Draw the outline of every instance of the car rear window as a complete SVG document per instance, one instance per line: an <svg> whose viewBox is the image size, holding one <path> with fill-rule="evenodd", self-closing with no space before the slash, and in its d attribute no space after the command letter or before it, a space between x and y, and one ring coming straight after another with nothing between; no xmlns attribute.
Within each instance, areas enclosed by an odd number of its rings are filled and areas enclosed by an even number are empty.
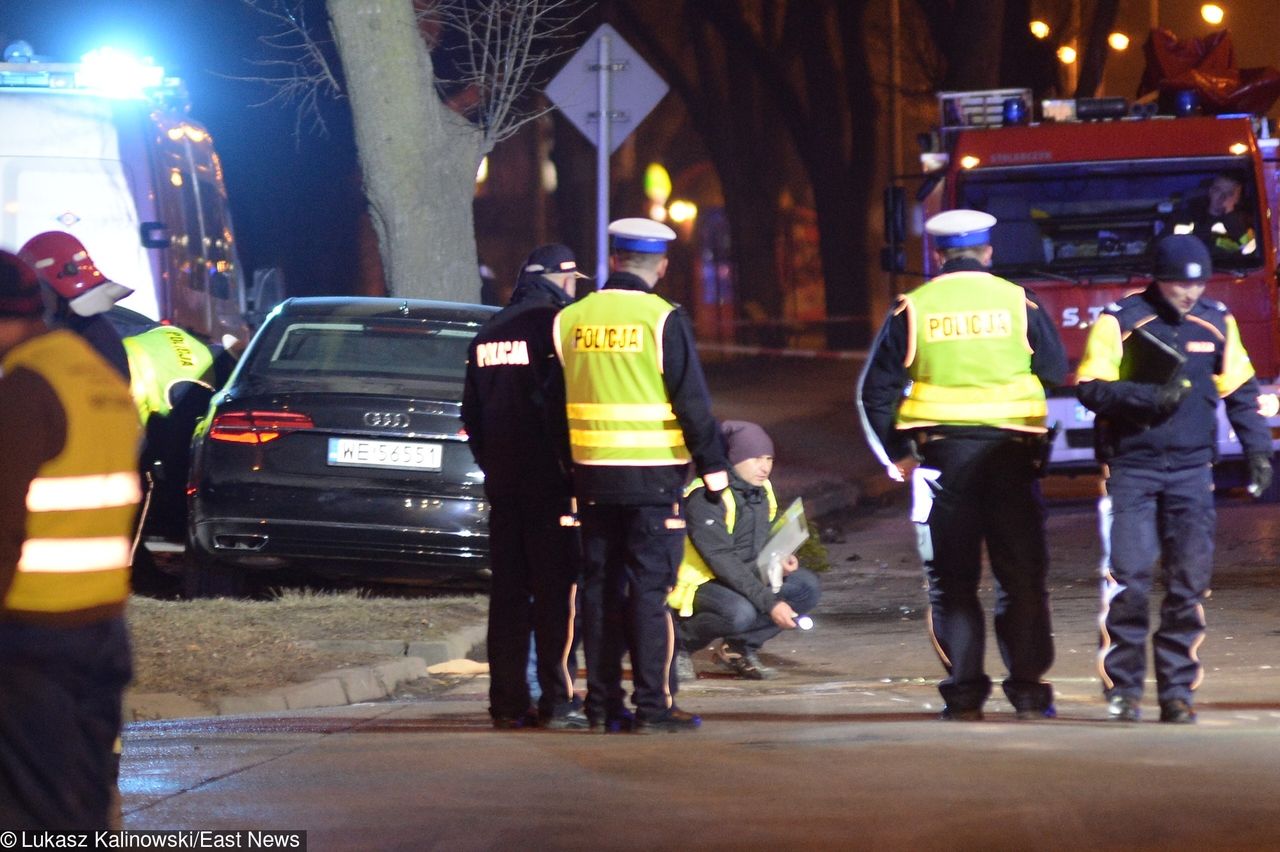
<svg viewBox="0 0 1280 852"><path fill-rule="evenodd" d="M382 319L329 321L309 317L275 323L264 330L264 338L256 348L251 372L262 377L317 378L351 377L355 378L418 379L461 383L464 377L468 346L477 329L415 320L392 320Z"/></svg>

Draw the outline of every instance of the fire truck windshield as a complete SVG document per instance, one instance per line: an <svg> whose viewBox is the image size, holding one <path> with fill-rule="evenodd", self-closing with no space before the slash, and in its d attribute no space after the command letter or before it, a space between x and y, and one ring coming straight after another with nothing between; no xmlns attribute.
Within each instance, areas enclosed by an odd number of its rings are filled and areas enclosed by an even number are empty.
<svg viewBox="0 0 1280 852"><path fill-rule="evenodd" d="M1149 269L1153 241L1168 233L1193 233L1208 244L1216 266L1239 271L1260 267L1263 254L1258 240L1259 204L1248 163L1226 158L1216 159L1103 162L964 171L959 174L957 206L987 211L999 220L992 232L993 272L1011 277L1143 274Z"/></svg>

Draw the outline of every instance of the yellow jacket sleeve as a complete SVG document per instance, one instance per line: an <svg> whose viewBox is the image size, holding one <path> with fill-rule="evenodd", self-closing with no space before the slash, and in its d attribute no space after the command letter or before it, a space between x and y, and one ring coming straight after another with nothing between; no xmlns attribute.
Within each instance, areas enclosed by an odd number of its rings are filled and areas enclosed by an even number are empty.
<svg viewBox="0 0 1280 852"><path fill-rule="evenodd" d="M1084 354L1077 369L1077 380L1082 381L1096 380L1109 381L1119 380L1119 370L1123 353L1123 343L1118 319L1112 314L1102 313L1094 324L1087 339Z"/></svg>
<svg viewBox="0 0 1280 852"><path fill-rule="evenodd" d="M1214 377L1219 396L1225 398L1254 376L1254 369L1240 338L1238 327L1234 316L1228 314L1226 318L1226 338L1224 344L1224 351L1222 371Z"/></svg>

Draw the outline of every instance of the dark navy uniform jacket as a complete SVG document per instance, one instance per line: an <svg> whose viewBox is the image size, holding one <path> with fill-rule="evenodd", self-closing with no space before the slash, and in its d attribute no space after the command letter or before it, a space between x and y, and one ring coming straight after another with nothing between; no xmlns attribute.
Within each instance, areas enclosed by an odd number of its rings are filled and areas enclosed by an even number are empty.
<svg viewBox="0 0 1280 852"><path fill-rule="evenodd" d="M665 323L663 330L663 382L699 475L729 469L718 425L712 414L709 393L685 312L677 305L672 320ZM608 504L627 505L658 505L680 502L690 474L686 465L624 466L594 465L575 465L574 475L576 491L580 499ZM643 279L631 273L615 272L606 280L605 287L649 291Z"/></svg>
<svg viewBox="0 0 1280 852"><path fill-rule="evenodd" d="M562 375L552 342L552 322L558 310L572 300L559 288L540 277L519 283L508 306L487 321L470 345L462 407L462 418L473 455L485 475L485 492L491 498L521 496L558 500L558 511L566 511L571 493L568 438Z"/></svg>
<svg viewBox="0 0 1280 852"><path fill-rule="evenodd" d="M1144 291L1124 298L1106 308L1093 327L1078 372L1080 402L1098 414L1095 433L1099 462L1159 469L1179 469L1213 462L1217 457L1216 410L1219 398L1225 402L1227 416L1247 454L1271 454L1270 431L1257 409L1259 387L1232 317L1223 303L1202 297L1184 317L1162 297L1155 282ZM1139 326L1187 356L1181 374L1193 384L1190 393L1171 414L1159 415L1156 397L1161 385L1118 380L1124 339Z"/></svg>

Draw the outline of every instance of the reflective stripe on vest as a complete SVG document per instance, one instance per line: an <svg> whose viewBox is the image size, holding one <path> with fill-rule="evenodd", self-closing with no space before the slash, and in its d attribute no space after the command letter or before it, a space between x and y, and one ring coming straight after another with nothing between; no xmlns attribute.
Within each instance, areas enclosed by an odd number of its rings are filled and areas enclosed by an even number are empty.
<svg viewBox="0 0 1280 852"><path fill-rule="evenodd" d="M36 337L10 351L2 363L6 372L19 367L38 373L53 390L66 416L66 440L61 454L41 465L26 494L26 536L13 580L4 597L2 609L13 612L64 613L122 603L127 598L133 524L141 494L137 471L137 455L142 431L127 387L117 373L79 337L65 329Z"/></svg>
<svg viewBox="0 0 1280 852"><path fill-rule="evenodd" d="M690 460L681 428L669 401L662 375L662 332L674 309L665 299L648 292L612 289L595 292L567 307L556 317L554 337L564 371L570 446L574 461L579 464L644 466L681 464Z"/></svg>
<svg viewBox="0 0 1280 852"><path fill-rule="evenodd" d="M714 578L714 574L693 544L690 537L686 536L683 556L676 585L669 594L667 601L670 607L677 610L680 616L685 617L692 615L692 608L698 586ZM736 502L732 487L723 490L721 500L725 510L725 524L728 534L732 536L736 522ZM777 500L770 481L766 480L763 486L768 506L768 518L772 522L777 514ZM700 477L689 484L684 493L686 499L696 490L704 485Z"/></svg>
<svg viewBox="0 0 1280 852"><path fill-rule="evenodd" d="M1016 284L983 272L958 272L941 275L904 297L909 333L907 369L912 383L897 413L897 429L910 429L939 424L983 425L1043 432L1047 408L1043 386L1031 370L1031 350L1027 337L1027 298L1024 290Z"/></svg>

